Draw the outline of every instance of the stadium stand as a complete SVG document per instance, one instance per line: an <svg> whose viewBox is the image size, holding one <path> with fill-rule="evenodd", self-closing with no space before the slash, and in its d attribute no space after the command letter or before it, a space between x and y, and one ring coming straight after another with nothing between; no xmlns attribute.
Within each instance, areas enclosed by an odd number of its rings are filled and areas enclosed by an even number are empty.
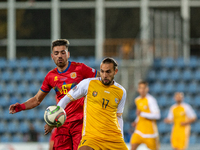
<svg viewBox="0 0 200 150"><path fill-rule="evenodd" d="M55 95L53 89L39 106L33 110L29 110L25 112L20 112L11 116L8 111L8 106L16 102L24 102L36 93L40 87L45 76L49 70L55 67L55 66L51 59L47 57L43 58L34 58L30 59L26 58L22 58L14 61L8 61L4 58L0 58L0 112L0 113L4 115L0 115L0 142L17 142L26 141L25 135L30 131L29 125L33 124L35 129L38 134L38 142L48 142L49 136L43 136L43 128L44 124L43 117L44 111L47 106L56 104L54 97ZM200 87L200 60L195 57L192 57L190 63L186 64L182 57L175 60L171 58L162 59L156 59L147 74L146 78L149 83L150 88L150 92L158 101L159 106L161 110L161 119L157 122L160 135L160 139L161 143L170 143L170 136L171 126L163 123L163 120L167 115L169 107L174 103L173 97L173 93L177 91L181 91L185 93L185 101L191 104L197 113L198 118L200 118L200 111L197 110L200 108ZM135 111L135 107L133 106L128 115L129 120L124 120L124 129L125 141L129 142L133 129L131 126L131 122L136 118ZM200 138L200 122L198 121L192 125L190 143L196 143ZM92 67L97 68L99 67L99 62L94 63L95 59L91 57L87 59L81 57L79 58L71 58L71 60L83 62Z"/></svg>

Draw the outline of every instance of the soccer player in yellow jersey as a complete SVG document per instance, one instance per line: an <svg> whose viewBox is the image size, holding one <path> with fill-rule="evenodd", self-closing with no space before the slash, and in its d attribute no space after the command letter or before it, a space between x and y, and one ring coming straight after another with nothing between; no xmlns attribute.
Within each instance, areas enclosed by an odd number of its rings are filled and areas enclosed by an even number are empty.
<svg viewBox="0 0 200 150"><path fill-rule="evenodd" d="M105 58L102 62L100 66L100 78L92 78L86 79L82 81L69 92L57 105L65 108L68 103L76 100L81 97L85 96L84 105L84 117L82 134L82 138L79 146L79 150L128 150L123 138L123 122L122 115L126 99L126 90L120 85L114 81L114 76L118 73L117 65L116 61L112 58Z"/></svg>
<svg viewBox="0 0 200 150"><path fill-rule="evenodd" d="M183 93L179 92L176 92L174 96L174 98L176 102L176 104L172 105L169 111L168 117L163 121L166 123L174 123L171 135L171 145L174 150L185 150L187 147L189 141L190 129L190 124L196 121L196 115L194 111L190 105L183 102L184 97Z"/></svg>
<svg viewBox="0 0 200 150"><path fill-rule="evenodd" d="M137 116L136 120L132 124L134 127L135 125L135 130L131 138L131 142L130 140L131 146L131 150L136 150L139 145L143 143L144 144L151 150L158 150L159 148L159 140L157 127L156 122L157 119L160 119L160 112L156 99L148 93L148 83L144 81L140 81L138 84L138 91L140 95L135 100L136 108L137 108L136 112Z"/></svg>

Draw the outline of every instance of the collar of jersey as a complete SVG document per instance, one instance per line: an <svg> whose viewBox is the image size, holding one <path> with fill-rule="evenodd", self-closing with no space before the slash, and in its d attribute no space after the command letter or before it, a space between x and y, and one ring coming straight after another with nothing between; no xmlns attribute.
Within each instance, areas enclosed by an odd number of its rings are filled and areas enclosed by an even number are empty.
<svg viewBox="0 0 200 150"><path fill-rule="evenodd" d="M67 71L69 68L71 64L70 60L69 62L68 60L68 67L62 72L60 72L57 68L57 70L59 74L67 72Z"/></svg>

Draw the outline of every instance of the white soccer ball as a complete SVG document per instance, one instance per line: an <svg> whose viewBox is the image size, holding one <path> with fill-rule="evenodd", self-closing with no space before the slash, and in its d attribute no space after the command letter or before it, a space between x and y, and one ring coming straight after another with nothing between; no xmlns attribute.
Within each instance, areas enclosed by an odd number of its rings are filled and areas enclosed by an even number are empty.
<svg viewBox="0 0 200 150"><path fill-rule="evenodd" d="M62 107L58 106L49 106L45 111L44 115L44 119L46 123L50 126L54 126L59 127L63 125L66 119L66 115L65 111Z"/></svg>

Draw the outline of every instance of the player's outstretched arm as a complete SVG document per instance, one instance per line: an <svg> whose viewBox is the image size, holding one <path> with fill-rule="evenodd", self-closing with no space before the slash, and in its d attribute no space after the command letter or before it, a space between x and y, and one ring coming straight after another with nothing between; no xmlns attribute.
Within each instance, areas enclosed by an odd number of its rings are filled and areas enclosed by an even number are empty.
<svg viewBox="0 0 200 150"><path fill-rule="evenodd" d="M39 105L40 105L40 104L45 97L48 93L45 93L39 90L37 94L36 95L25 102L21 104L18 103L10 105L9 109L9 113L13 114L19 112L23 110L31 109Z"/></svg>
<svg viewBox="0 0 200 150"><path fill-rule="evenodd" d="M64 110L66 106L69 102L74 101L80 98L85 96L87 93L88 88L90 80L88 79L84 79L86 80L83 80L76 86L71 90L61 99L57 105L58 106L62 107Z"/></svg>

